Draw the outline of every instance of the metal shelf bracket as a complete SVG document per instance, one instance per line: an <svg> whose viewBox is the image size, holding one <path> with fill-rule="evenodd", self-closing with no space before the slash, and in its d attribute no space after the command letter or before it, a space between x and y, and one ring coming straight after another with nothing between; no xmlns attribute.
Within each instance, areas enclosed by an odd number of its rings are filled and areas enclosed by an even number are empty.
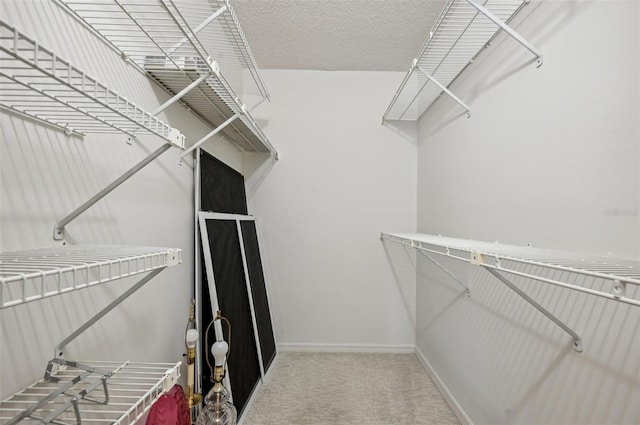
<svg viewBox="0 0 640 425"><path fill-rule="evenodd" d="M161 272L165 268L159 268L153 270L104 308L67 337L54 348L54 359L64 360L64 349L67 345L117 306ZM52 373L48 368L44 378L46 378Z"/></svg>
<svg viewBox="0 0 640 425"><path fill-rule="evenodd" d="M64 240L65 236L65 226L92 206L113 190L119 186L147 165L152 162L163 153L172 147L170 144L164 144L159 148L107 186L91 198L55 224L53 235L54 240Z"/></svg>
<svg viewBox="0 0 640 425"><path fill-rule="evenodd" d="M421 73L448 95L456 102L465 109L466 113L467 113L467 117L470 117L470 108L461 100L446 87L439 82L421 67L417 66L417 59L418 58L414 59L412 64L412 68L418 69Z"/></svg>
<svg viewBox="0 0 640 425"><path fill-rule="evenodd" d="M223 13L227 11L227 7L225 4L208 17L191 32L185 33L185 37L179 41L176 45L167 51L167 56L172 55L186 43L192 38L195 38L197 33L198 33L217 18ZM165 0L161 0L161 3L166 10L170 11ZM173 8L177 10L177 8L172 0L169 2L172 4Z"/></svg>
<svg viewBox="0 0 640 425"><path fill-rule="evenodd" d="M135 292L142 287L164 269L164 268L153 270L148 274L110 303L104 308L97 313L90 319L77 329L70 335L60 342L55 348L54 359L64 359L64 348L72 341L98 321L128 298ZM51 372L48 369L45 379Z"/></svg>
<svg viewBox="0 0 640 425"><path fill-rule="evenodd" d="M163 111L168 107L179 100L188 93L194 88L207 79L211 74L210 72L206 72L199 78L194 81L183 89L178 93L151 113L151 115L155 116Z"/></svg>
<svg viewBox="0 0 640 425"><path fill-rule="evenodd" d="M221 131L227 126L233 122L236 118L240 117L241 113L236 113L224 122L209 133L196 142L189 148L183 152L180 156L181 159L192 152L192 151L196 149L203 143ZM244 107L241 109L244 111Z"/></svg>
<svg viewBox="0 0 640 425"><path fill-rule="evenodd" d="M625 282L618 280L614 280L614 284L612 290L612 295L617 299L621 298L626 296L626 282Z"/></svg>
<svg viewBox="0 0 640 425"><path fill-rule="evenodd" d="M438 262L424 251L420 249L417 249L420 253L437 267L443 271L466 290L466 297L470 297L471 295L469 287Z"/></svg>
<svg viewBox="0 0 640 425"><path fill-rule="evenodd" d="M582 341L579 335L572 330L551 313L530 297L500 273L494 269L484 264L478 264L494 276L539 311L567 333L573 338L573 349L578 352L582 352Z"/></svg>
<svg viewBox="0 0 640 425"><path fill-rule="evenodd" d="M523 38L520 35L504 22L497 17L491 12L483 6L478 3L474 0L466 0L470 5L476 9L485 16L507 33L519 43L528 50L536 56L537 62L537 67L540 67L543 63L543 57L541 53L536 48Z"/></svg>

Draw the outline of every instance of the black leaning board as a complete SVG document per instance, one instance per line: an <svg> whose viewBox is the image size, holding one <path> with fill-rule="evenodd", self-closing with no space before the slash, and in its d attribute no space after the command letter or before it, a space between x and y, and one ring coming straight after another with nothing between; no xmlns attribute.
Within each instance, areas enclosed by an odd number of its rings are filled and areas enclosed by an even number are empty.
<svg viewBox="0 0 640 425"><path fill-rule="evenodd" d="M231 344L227 362L234 404L240 416L253 390L260 378L260 371L246 283L237 230L235 221L219 220L207 220L206 224L210 247L218 302L221 312L231 323ZM203 323L210 323L212 316L206 273L203 273L203 304L202 309ZM207 394L212 385L207 376L210 372L206 370L202 379L203 394ZM206 353L213 366L215 360L208 349ZM210 330L209 341L210 346L215 337L213 330ZM227 329L224 325L225 337L227 339Z"/></svg>
<svg viewBox="0 0 640 425"><path fill-rule="evenodd" d="M209 211L221 213L239 214L246 215L248 212L246 198L246 194L243 175L204 151L200 149L200 209L203 211Z"/></svg>
<svg viewBox="0 0 640 425"><path fill-rule="evenodd" d="M262 357L263 367L266 373L274 358L276 353L276 349L267 294L255 222L253 221L242 221L241 226L245 252L255 314Z"/></svg>
<svg viewBox="0 0 640 425"><path fill-rule="evenodd" d="M232 344L228 362L234 402L240 416L249 397L260 377L257 351L255 341L236 225L234 221L207 220L207 230L210 240L215 281L219 306L224 316L231 320L232 332ZM204 151L201 151L201 210L246 215L247 211L244 176ZM253 299L264 370L268 370L276 354L275 343L255 224L249 221L241 224ZM204 259L201 266L202 273L201 304L200 309L204 328L213 320ZM202 386L203 395L207 393L212 385L209 376L210 372L203 361ZM213 365L213 358L203 342L200 356L208 355ZM227 339L227 329L224 325L224 338ZM210 331L210 339L214 338L213 331Z"/></svg>

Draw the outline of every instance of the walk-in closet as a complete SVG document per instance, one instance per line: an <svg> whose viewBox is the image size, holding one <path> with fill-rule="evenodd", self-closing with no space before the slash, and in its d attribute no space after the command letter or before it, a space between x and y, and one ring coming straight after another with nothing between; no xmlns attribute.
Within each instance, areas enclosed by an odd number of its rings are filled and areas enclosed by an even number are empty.
<svg viewBox="0 0 640 425"><path fill-rule="evenodd" d="M258 425L587 424L635 425L640 417L640 1L631 0L0 0L0 425Z"/></svg>

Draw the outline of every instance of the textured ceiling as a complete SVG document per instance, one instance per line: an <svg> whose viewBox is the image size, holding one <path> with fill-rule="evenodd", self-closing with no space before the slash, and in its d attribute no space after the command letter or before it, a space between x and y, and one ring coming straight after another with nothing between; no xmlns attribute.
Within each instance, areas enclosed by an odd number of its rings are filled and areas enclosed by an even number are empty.
<svg viewBox="0 0 640 425"><path fill-rule="evenodd" d="M412 59L416 56L441 9L445 0L233 0L232 5L236 13L259 67L265 69L349 70L404 71L409 69Z"/></svg>

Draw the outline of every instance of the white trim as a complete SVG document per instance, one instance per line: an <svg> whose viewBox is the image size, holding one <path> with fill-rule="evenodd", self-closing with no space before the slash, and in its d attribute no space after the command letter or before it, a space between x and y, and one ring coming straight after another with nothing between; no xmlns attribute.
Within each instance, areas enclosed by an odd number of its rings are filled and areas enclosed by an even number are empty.
<svg viewBox="0 0 640 425"><path fill-rule="evenodd" d="M195 311L196 328L199 332L199 337L196 342L196 348L195 369L195 377L202 377L204 369L201 352L204 341L203 336L207 326L202 323L202 314L200 306L202 296L201 292L202 278L201 274L202 248L200 238L200 233L198 213L200 209L201 183L200 175L201 171L201 164L200 157L202 148L198 148L195 152L193 157L194 163L193 171L194 187L193 200L194 198L194 279L193 294L195 305ZM195 391L200 394L202 391L201 378L195 379L194 386Z"/></svg>
<svg viewBox="0 0 640 425"><path fill-rule="evenodd" d="M234 214L213 212L207 211L200 211L198 214L199 217L205 219L221 220L238 221L255 221L255 217L250 215Z"/></svg>
<svg viewBox="0 0 640 425"><path fill-rule="evenodd" d="M217 291L214 272L214 268L211 253L207 227L205 219L202 213L199 213L200 235L203 248L202 253L204 256L207 281L209 291L212 314L213 319L214 331L216 337L216 341L221 341L225 340L222 325L220 320L215 320L216 314L220 310L217 295ZM231 371L227 368L223 380L223 385L229 390L231 402L233 402L233 391L231 387L230 378ZM208 355L210 348L206 347ZM205 332L208 326L205 328Z"/></svg>
<svg viewBox="0 0 640 425"><path fill-rule="evenodd" d="M447 403L462 425L473 425L473 423L464 410L435 371L425 356L418 347L415 347L415 355Z"/></svg>
<svg viewBox="0 0 640 425"><path fill-rule="evenodd" d="M273 366L273 363L277 357L278 349L276 333L276 329L274 320L273 305L271 301L268 273L264 255L265 251L263 249L261 241L262 240L261 227L261 220L256 218L254 222L259 253L262 266L262 271L265 285L265 289L269 311L269 316L271 321L271 325L272 333L274 339L275 351L271 366Z"/></svg>
<svg viewBox="0 0 640 425"><path fill-rule="evenodd" d="M328 344L306 343L279 343L277 346L279 352L343 352L366 353L392 353L413 354L415 351L415 346L410 344L404 345L388 345L366 344Z"/></svg>
<svg viewBox="0 0 640 425"><path fill-rule="evenodd" d="M243 266L244 272L245 283L248 296L250 311L253 327L255 343L256 343L257 355L259 365L261 380L264 380L265 371L264 370L261 345L259 335L255 310L253 293L244 244L244 238L240 221L236 219L236 228Z"/></svg>

